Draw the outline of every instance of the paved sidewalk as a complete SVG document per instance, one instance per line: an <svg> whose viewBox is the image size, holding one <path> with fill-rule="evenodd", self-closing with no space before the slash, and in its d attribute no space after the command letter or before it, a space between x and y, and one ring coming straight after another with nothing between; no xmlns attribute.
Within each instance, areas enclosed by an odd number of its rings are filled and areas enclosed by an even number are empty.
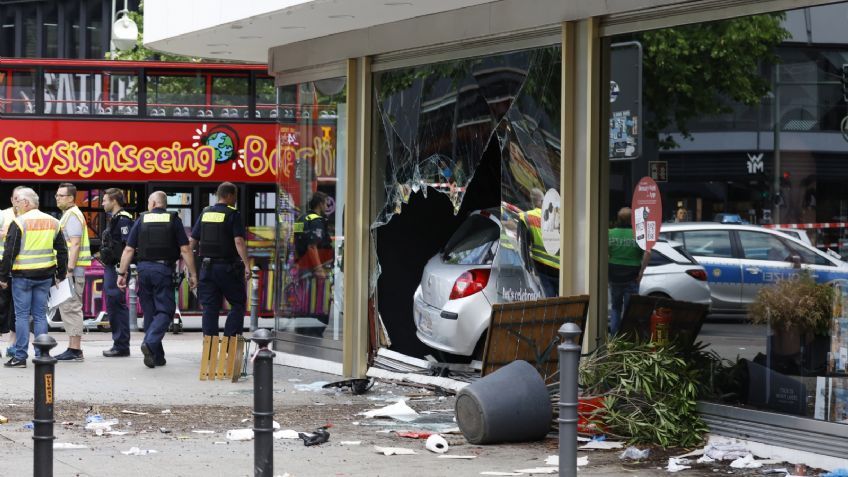
<svg viewBox="0 0 848 477"><path fill-rule="evenodd" d="M143 365L138 346L142 335L133 333L131 358L103 358L100 352L111 346L109 333L91 333L84 337L85 362L57 364L55 378L56 442L84 445L85 449L54 450L54 475L95 477L136 476L253 476L253 441L226 441L226 430L252 427L253 382L251 377L236 383L198 381L201 340L200 333L168 334L164 342L168 365L150 370ZM293 477L332 476L476 476L485 471L510 471L544 466L545 457L557 454L557 440L553 437L537 443L484 446L469 445L459 436L449 436L453 443L448 455L472 455L474 460L445 460L424 449L424 440L405 439L381 430L403 428L392 421L378 421L357 416L357 412L385 405L404 395L411 406L434 421L451 423L454 397L438 397L419 389L380 383L363 396L354 396L347 391L323 390L313 383L339 380L338 376L280 366L274 366L275 418L285 430L309 431L329 422L333 424L329 443L306 448L300 440L280 439L274 441L275 475L289 474ZM0 369L0 414L9 417L9 423L0 426L0 476L32 475L32 431L23 427L32 417L33 364L24 369ZM666 453L655 453L655 460L637 464L621 463L615 451L589 453L589 466L580 468L580 475L606 477L627 475L636 477L665 476ZM86 415L95 412L120 421L112 429L126 434L100 436L84 428ZM681 474L686 476L729 475L759 475L759 471L733 470L726 464L698 467ZM375 453L374 446L414 448L416 455L386 456ZM55 333L57 353L64 350L68 341L63 333ZM147 455L123 455L133 447L157 452ZM125 414L123 409L146 414ZM343 441L360 441L353 445Z"/></svg>

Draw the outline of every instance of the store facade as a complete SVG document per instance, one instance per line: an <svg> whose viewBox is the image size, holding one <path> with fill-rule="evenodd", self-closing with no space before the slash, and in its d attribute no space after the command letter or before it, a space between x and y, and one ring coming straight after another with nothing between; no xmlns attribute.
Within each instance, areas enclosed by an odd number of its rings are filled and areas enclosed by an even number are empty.
<svg viewBox="0 0 848 477"><path fill-rule="evenodd" d="M393 342L417 346L411 299L424 264L473 210L496 209L506 231L552 190L559 196L558 244L548 251L559 259L557 293L591 295L585 346L590 349L607 336L606 230L618 207L630 203L633 186L643 175L658 178L667 217L681 207L691 221L708 222L718 213L734 213L755 224L837 224L846 222L840 164L848 149L843 124L846 111L842 76L848 41L835 32L844 30L846 4L818 1L749 1L635 2L626 9L596 2L540 2L535 10L507 0L474 5L268 46L269 69L278 77L280 111L292 104L314 104L319 115L313 127L287 128L280 112L278 256L277 266L296 282L295 222L316 190L332 196L335 214L329 216L332 257L326 280L315 279L309 294L333 297L324 314L303 327L291 306L297 293L279 279L277 347L298 362L352 377L365 375L370 343L386 342L372 330L383 329ZM703 402L701 409L713 431L835 456L848 454L848 429L840 412L846 399L840 367L799 362L795 370L773 368L767 325L706 326L699 339L745 372L729 395ZM806 229L812 245L841 244L841 227ZM333 146L334 182L309 159ZM545 296L546 281L533 266L524 298ZM726 34L740 40L728 51L697 66ZM762 389L793 394L796 408L782 407ZM498 237L502 249L521 250L516 234ZM311 99L285 99L292 85ZM626 107L611 101L611 90L618 97L639 103ZM323 82L344 85L334 96ZM311 146L313 155L297 152ZM676 50L692 50L688 58Z"/></svg>

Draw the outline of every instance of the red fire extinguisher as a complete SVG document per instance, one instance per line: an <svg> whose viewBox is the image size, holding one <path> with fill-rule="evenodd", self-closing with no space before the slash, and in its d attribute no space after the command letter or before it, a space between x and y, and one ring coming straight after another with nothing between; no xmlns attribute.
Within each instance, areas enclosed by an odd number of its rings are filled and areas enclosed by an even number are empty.
<svg viewBox="0 0 848 477"><path fill-rule="evenodd" d="M667 345L669 342L669 331L671 323L672 315L671 309L667 307L657 307L654 310L650 318L650 323L651 341L659 345Z"/></svg>

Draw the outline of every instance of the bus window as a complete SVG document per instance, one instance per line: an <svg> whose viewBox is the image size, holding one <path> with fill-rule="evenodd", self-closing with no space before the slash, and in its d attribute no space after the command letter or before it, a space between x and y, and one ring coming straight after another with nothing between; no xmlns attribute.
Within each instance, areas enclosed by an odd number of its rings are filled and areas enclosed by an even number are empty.
<svg viewBox="0 0 848 477"><path fill-rule="evenodd" d="M87 73L44 71L44 107L43 114L87 115L91 113L91 105L90 90L92 86L92 75Z"/></svg>
<svg viewBox="0 0 848 477"><path fill-rule="evenodd" d="M11 86L10 93L6 101L11 105L7 108L7 112L21 114L35 114L35 71L27 70L10 71L10 75L7 79Z"/></svg>
<svg viewBox="0 0 848 477"><path fill-rule="evenodd" d="M7 73L4 71L0 71L0 114L5 113L6 111L6 79Z"/></svg>
<svg viewBox="0 0 848 477"><path fill-rule="evenodd" d="M162 75L147 75L147 115L154 117L195 117L200 118L215 117L214 111L206 107L206 96L205 77L199 73L192 76Z"/></svg>
<svg viewBox="0 0 848 477"><path fill-rule="evenodd" d="M275 208L275 192L256 192L254 195L254 208L252 220L250 225L257 226L274 226Z"/></svg>
<svg viewBox="0 0 848 477"><path fill-rule="evenodd" d="M217 118L241 118L248 119L249 115L248 106L248 96L249 77L231 77L213 77L211 80L212 91L211 92L211 109Z"/></svg>
<svg viewBox="0 0 848 477"><path fill-rule="evenodd" d="M257 119L277 119L276 94L273 78L261 77L263 78L256 78L256 91L255 95L256 111L255 115Z"/></svg>
<svg viewBox="0 0 848 477"><path fill-rule="evenodd" d="M167 210L177 212L183 223L184 227L191 228L193 224L192 215L192 192L167 192Z"/></svg>
<svg viewBox="0 0 848 477"><path fill-rule="evenodd" d="M94 113L100 115L110 115L133 116L138 115L138 77L134 74L106 72L102 74L95 74Z"/></svg>

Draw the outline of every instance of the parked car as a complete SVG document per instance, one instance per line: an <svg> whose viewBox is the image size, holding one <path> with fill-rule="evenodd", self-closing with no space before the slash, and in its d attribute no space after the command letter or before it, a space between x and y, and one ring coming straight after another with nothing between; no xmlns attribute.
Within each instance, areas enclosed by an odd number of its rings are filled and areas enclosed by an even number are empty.
<svg viewBox="0 0 848 477"><path fill-rule="evenodd" d="M413 312L418 338L432 348L456 355L479 357L483 350L483 342L490 320L492 304L537 299L543 296L535 277L529 272L521 259L519 250L501 245L501 237L514 233L502 226L499 208L473 212L453 235L441 252L432 257L425 266L419 286L414 295ZM682 251L682 245L658 241L651 262L644 275L640 293L708 304L711 299L705 270Z"/></svg>
<svg viewBox="0 0 848 477"><path fill-rule="evenodd" d="M751 303L760 288L781 279L790 279L803 269L808 270L818 283L827 283L839 279L848 279L848 264L801 241L774 230L751 225L734 225L703 222L682 224L664 224L660 234L662 238L682 243L686 251L690 254L706 269L711 293L711 313L744 313L747 305Z"/></svg>

